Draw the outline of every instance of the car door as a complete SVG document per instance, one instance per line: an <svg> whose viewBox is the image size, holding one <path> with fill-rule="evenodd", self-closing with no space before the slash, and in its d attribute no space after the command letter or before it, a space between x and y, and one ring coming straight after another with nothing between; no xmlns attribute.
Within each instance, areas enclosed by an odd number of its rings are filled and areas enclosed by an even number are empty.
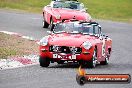
<svg viewBox="0 0 132 88"><path fill-rule="evenodd" d="M102 35L101 37L101 27L99 25L95 25L94 28L94 33L97 39L96 38L97 42L97 55L98 61L100 61L104 60L105 54L105 43L106 45L105 41L106 42L104 38L103 37Z"/></svg>

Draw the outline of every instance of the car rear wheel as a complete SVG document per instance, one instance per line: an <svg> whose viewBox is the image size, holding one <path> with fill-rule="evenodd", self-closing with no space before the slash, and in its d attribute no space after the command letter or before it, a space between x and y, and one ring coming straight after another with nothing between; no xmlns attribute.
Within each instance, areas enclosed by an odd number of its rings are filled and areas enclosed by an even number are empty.
<svg viewBox="0 0 132 88"><path fill-rule="evenodd" d="M40 57L39 60L40 66L43 67L48 67L50 63L50 60L48 58L44 58Z"/></svg>
<svg viewBox="0 0 132 88"><path fill-rule="evenodd" d="M110 57L106 56L105 61L101 61L100 64L103 65L107 65L109 62L109 58Z"/></svg>
<svg viewBox="0 0 132 88"><path fill-rule="evenodd" d="M54 24L52 23L54 23L53 19L51 19L50 24L50 29L52 32L54 28Z"/></svg>
<svg viewBox="0 0 132 88"><path fill-rule="evenodd" d="M43 28L48 28L49 25L44 19L42 23Z"/></svg>
<svg viewBox="0 0 132 88"><path fill-rule="evenodd" d="M89 67L87 68L95 68L96 67L97 59L97 53L96 55L97 51L95 48L92 59L88 62L87 66Z"/></svg>

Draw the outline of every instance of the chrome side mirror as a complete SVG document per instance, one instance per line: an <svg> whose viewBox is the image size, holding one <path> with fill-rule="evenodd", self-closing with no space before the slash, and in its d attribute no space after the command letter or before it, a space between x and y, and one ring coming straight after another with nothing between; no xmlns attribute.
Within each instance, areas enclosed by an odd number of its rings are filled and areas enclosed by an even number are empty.
<svg viewBox="0 0 132 88"><path fill-rule="evenodd" d="M47 7L52 7L49 5L47 5Z"/></svg>
<svg viewBox="0 0 132 88"><path fill-rule="evenodd" d="M94 34L96 35L94 36L99 38L101 36L98 34Z"/></svg>
<svg viewBox="0 0 132 88"><path fill-rule="evenodd" d="M48 34L52 34L52 32L51 31L47 31Z"/></svg>
<svg viewBox="0 0 132 88"><path fill-rule="evenodd" d="M87 10L88 12L88 8L84 8L86 12Z"/></svg>
<svg viewBox="0 0 132 88"><path fill-rule="evenodd" d="M85 12L87 11L87 8L85 8L80 11Z"/></svg>

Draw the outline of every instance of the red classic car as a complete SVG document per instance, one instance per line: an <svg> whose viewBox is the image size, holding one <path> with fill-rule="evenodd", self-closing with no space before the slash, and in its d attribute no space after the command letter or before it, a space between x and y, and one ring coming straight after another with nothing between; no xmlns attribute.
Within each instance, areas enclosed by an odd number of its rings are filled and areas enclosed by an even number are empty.
<svg viewBox="0 0 132 88"><path fill-rule="evenodd" d="M66 21L62 23L57 23L54 27L53 31L49 33L49 36L43 37L40 41L40 49L39 47L40 53L40 59L39 57L40 66L44 67L48 67L51 61L52 62L57 62L58 64L62 64L65 62L77 62L83 66L91 67L92 68L96 66L96 64L104 64L104 65L108 64L109 58L111 54L112 46L112 39L108 38L108 36L102 34L101 30L101 26L98 23L94 22L90 22L72 21Z"/></svg>
<svg viewBox="0 0 132 88"><path fill-rule="evenodd" d="M68 0L70 1L65 0L67 1L62 0L64 1L60 0L54 0L56 1L51 1L50 5L45 6L43 9L43 28L48 28L50 24L50 27L52 30L53 24L54 23L60 22L65 19L74 19L79 20L90 21L92 20L91 16L87 13L86 12L86 8L84 8L84 4L82 3L80 3L76 1L72 1Z"/></svg>

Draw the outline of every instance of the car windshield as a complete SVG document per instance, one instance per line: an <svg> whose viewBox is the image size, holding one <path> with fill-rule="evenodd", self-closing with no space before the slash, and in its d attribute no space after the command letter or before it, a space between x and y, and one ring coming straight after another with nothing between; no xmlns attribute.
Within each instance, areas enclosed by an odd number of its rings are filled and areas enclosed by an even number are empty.
<svg viewBox="0 0 132 88"><path fill-rule="evenodd" d="M56 24L56 26L54 28L54 32L56 33L60 33L64 32L68 33L72 33L75 34L73 33L77 34L75 33L89 34L99 34L99 29L98 31L99 27L98 28L97 24L84 23L74 22L70 22L66 23L60 23Z"/></svg>
<svg viewBox="0 0 132 88"><path fill-rule="evenodd" d="M54 7L52 8L63 8L72 9L79 10L83 9L83 5L78 2L71 1L67 1L63 2L64 1L57 1L59 2L54 2L52 6Z"/></svg>

